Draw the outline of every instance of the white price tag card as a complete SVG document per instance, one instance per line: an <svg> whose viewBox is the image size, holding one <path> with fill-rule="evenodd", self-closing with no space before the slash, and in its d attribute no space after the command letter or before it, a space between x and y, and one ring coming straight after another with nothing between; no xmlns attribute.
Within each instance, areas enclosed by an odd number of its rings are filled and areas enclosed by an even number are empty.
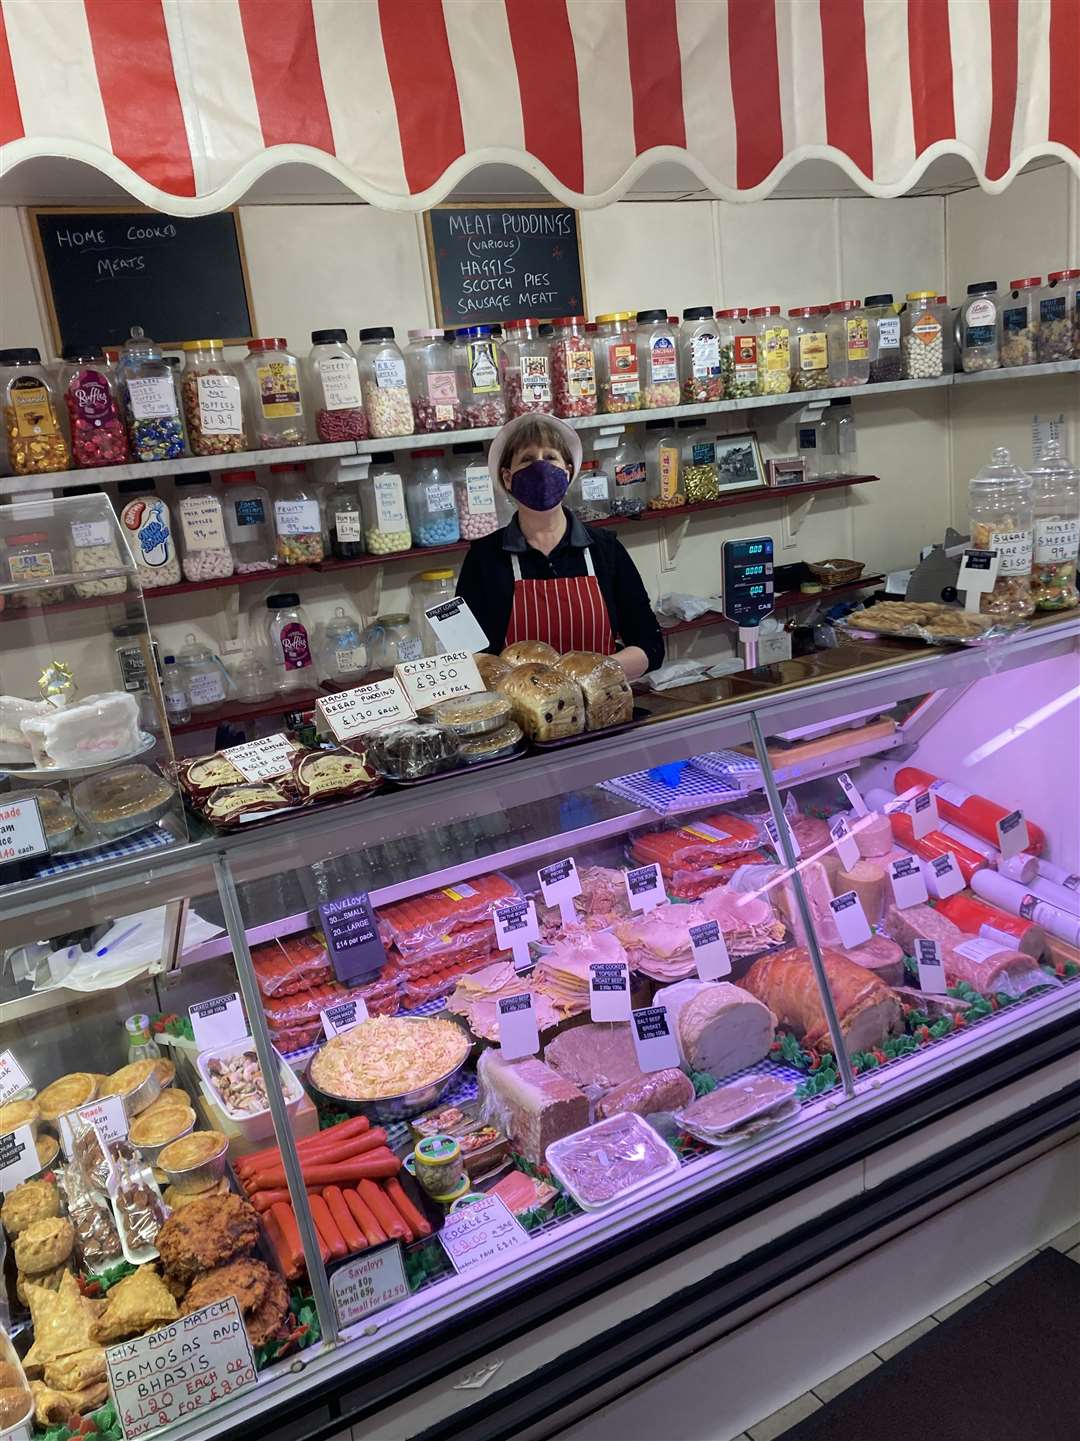
<svg viewBox="0 0 1080 1441"><path fill-rule="evenodd" d="M925 790L916 795L909 806L914 837L917 841L939 826L939 817L936 794L931 790Z"/></svg>
<svg viewBox="0 0 1080 1441"><path fill-rule="evenodd" d="M368 1018L367 1005L361 997L356 999L340 1003L319 1012L324 1033L328 1039L347 1032Z"/></svg>
<svg viewBox="0 0 1080 1441"><path fill-rule="evenodd" d="M321 717L338 741L343 741L376 727L414 718L415 711L397 680L392 677L375 683L319 698L315 704Z"/></svg>
<svg viewBox="0 0 1080 1441"><path fill-rule="evenodd" d="M484 650L489 643L487 636L464 599L459 596L425 609L424 613L439 643L449 651L467 651L471 653Z"/></svg>
<svg viewBox="0 0 1080 1441"><path fill-rule="evenodd" d="M843 947L848 948L860 945L871 939L872 933L859 897L853 889L830 901Z"/></svg>
<svg viewBox="0 0 1080 1441"><path fill-rule="evenodd" d="M447 1216L437 1237L457 1272L462 1273L473 1268L505 1262L509 1253L529 1246L529 1234L509 1210L500 1197L489 1194Z"/></svg>
<svg viewBox="0 0 1080 1441"><path fill-rule="evenodd" d="M966 549L963 554L956 587L965 592L965 610L969 612L979 612L981 595L992 591L996 582L1000 561L999 553L995 551Z"/></svg>
<svg viewBox="0 0 1080 1441"><path fill-rule="evenodd" d="M248 1030L239 993L235 992L190 1005L189 1012L196 1044L200 1052L215 1047L222 1046L247 1038Z"/></svg>
<svg viewBox="0 0 1080 1441"><path fill-rule="evenodd" d="M947 986L940 943L926 938L916 938L915 945L920 987L926 994L946 994Z"/></svg>
<svg viewBox="0 0 1080 1441"><path fill-rule="evenodd" d="M929 892L935 899L944 899L964 889L964 879L953 853L949 852L945 855L936 857L924 864L922 868Z"/></svg>
<svg viewBox="0 0 1080 1441"><path fill-rule="evenodd" d="M835 818L830 824L830 832L835 842L835 849L844 869L849 870L858 862L860 855L857 843L845 818L841 816Z"/></svg>
<svg viewBox="0 0 1080 1441"><path fill-rule="evenodd" d="M664 1004L631 1010L631 1032L638 1062L643 1072L651 1072L681 1066L681 1057L667 1008Z"/></svg>
<svg viewBox="0 0 1080 1441"><path fill-rule="evenodd" d="M111 1392L125 1438L131 1441L186 1417L191 1418L229 1397L255 1386L256 1374L253 1354L236 1298L228 1296L151 1333L107 1348L105 1354Z"/></svg>
<svg viewBox="0 0 1080 1441"><path fill-rule="evenodd" d="M275 734L226 749L221 753L229 759L249 782L257 782L285 774L291 769L291 762L295 747L283 733Z"/></svg>
<svg viewBox="0 0 1080 1441"><path fill-rule="evenodd" d="M66 1156L71 1160L74 1154L73 1143L76 1135L81 1135L89 1126L97 1129L102 1141L106 1143L127 1137L129 1128L129 1119L121 1098L117 1096L109 1096L89 1103L61 1116L59 1120L60 1137Z"/></svg>
<svg viewBox="0 0 1080 1441"><path fill-rule="evenodd" d="M539 1047L539 1037L532 996L529 991L498 998L500 1052L503 1059L512 1060L535 1055Z"/></svg>
<svg viewBox="0 0 1080 1441"><path fill-rule="evenodd" d="M446 698L482 692L486 689L470 650L459 650L397 664L394 668L394 676L400 683L412 705L418 710L431 706Z"/></svg>
<svg viewBox="0 0 1080 1441"><path fill-rule="evenodd" d="M589 970L590 1017L593 1022L629 1022L631 1009L628 964L624 961L609 962L590 962Z"/></svg>
<svg viewBox="0 0 1080 1441"><path fill-rule="evenodd" d="M401 1246L397 1241L350 1260L337 1269L330 1277L330 1287L340 1327L344 1329L369 1314L408 1297L410 1293L405 1274Z"/></svg>
<svg viewBox="0 0 1080 1441"><path fill-rule="evenodd" d="M837 779L856 815L861 816L869 815L869 811L859 790L846 772L838 775Z"/></svg>
<svg viewBox="0 0 1080 1441"><path fill-rule="evenodd" d="M36 1147L33 1128L28 1124L20 1126L14 1131L0 1135L0 1191L5 1194L40 1172L41 1166Z"/></svg>
<svg viewBox="0 0 1080 1441"><path fill-rule="evenodd" d="M918 859L910 854L890 861L889 870L894 901L897 907L901 909L926 902L928 898L928 891Z"/></svg>
<svg viewBox="0 0 1080 1441"><path fill-rule="evenodd" d="M38 802L35 798L30 797L15 801L0 801L0 865L12 861L21 860L48 853L48 846L41 820Z"/></svg>
<svg viewBox="0 0 1080 1441"><path fill-rule="evenodd" d="M689 933L693 957L699 978L704 981L719 980L731 973L731 965L725 939L716 920L709 920L700 924L689 926Z"/></svg>
<svg viewBox="0 0 1080 1441"><path fill-rule="evenodd" d="M496 903L492 908L497 950L512 950L515 969L520 972L529 968L533 964L529 949L529 942L539 940L539 929L534 903L530 899Z"/></svg>
<svg viewBox="0 0 1080 1441"><path fill-rule="evenodd" d="M568 857L541 867L537 872L545 904L549 906L557 906L564 926L575 924L577 920L576 910L573 904L574 898L581 894L582 889L574 858Z"/></svg>
<svg viewBox="0 0 1080 1441"><path fill-rule="evenodd" d="M784 864L784 854L781 846L779 830L774 817L770 815L765 818L764 824L766 832L779 860ZM801 846L786 816L784 816L784 822L793 855L798 859L801 855Z"/></svg>
<svg viewBox="0 0 1080 1441"><path fill-rule="evenodd" d="M31 1081L10 1050L0 1051L0 1105L12 1097L31 1087Z"/></svg>
<svg viewBox="0 0 1080 1441"><path fill-rule="evenodd" d="M630 908L635 911L650 911L667 899L663 886L660 870L656 863L650 863L644 866L624 871L624 881Z"/></svg>
<svg viewBox="0 0 1080 1441"><path fill-rule="evenodd" d="M1029 845L1029 836L1027 823L1021 810L1016 810L996 821L996 829L999 847L1002 855L1006 859L1026 851Z"/></svg>

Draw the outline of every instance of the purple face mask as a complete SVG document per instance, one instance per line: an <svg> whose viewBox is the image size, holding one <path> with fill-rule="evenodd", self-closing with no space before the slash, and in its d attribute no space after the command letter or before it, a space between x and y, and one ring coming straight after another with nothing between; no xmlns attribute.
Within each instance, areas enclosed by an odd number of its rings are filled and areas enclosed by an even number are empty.
<svg viewBox="0 0 1080 1441"><path fill-rule="evenodd" d="M531 510L548 511L559 505L569 489L570 477L565 469L548 460L537 460L512 473L510 484L510 493L519 503Z"/></svg>

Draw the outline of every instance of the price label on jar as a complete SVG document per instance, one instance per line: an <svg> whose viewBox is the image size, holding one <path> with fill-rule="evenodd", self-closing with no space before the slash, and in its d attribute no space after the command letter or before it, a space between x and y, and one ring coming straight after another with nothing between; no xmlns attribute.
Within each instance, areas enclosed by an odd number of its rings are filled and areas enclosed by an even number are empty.
<svg viewBox="0 0 1080 1441"><path fill-rule="evenodd" d="M624 961L590 962L589 970L590 1017L593 1022L624 1022L629 1020L631 1011L628 964Z"/></svg>
<svg viewBox="0 0 1080 1441"><path fill-rule="evenodd" d="M954 854L949 853L934 858L922 866L923 873L929 893L936 899L945 899L964 889L964 880Z"/></svg>
<svg viewBox="0 0 1080 1441"><path fill-rule="evenodd" d="M916 957L920 989L927 994L944 994L948 991L940 942L934 940L920 937L915 939Z"/></svg>
<svg viewBox="0 0 1080 1441"><path fill-rule="evenodd" d="M577 919L574 899L581 894L582 888L574 859L568 857L539 868L537 873L544 901L547 906L558 906L563 926L575 924Z"/></svg>
<svg viewBox="0 0 1080 1441"><path fill-rule="evenodd" d="M925 903L928 898L927 886L917 858L909 854L889 862L889 872L894 902L898 908L903 909L913 905Z"/></svg>
<svg viewBox="0 0 1080 1441"><path fill-rule="evenodd" d="M832 899L829 903L834 915L843 947L848 948L860 945L871 939L871 930L862 905L856 892L852 890Z"/></svg>
<svg viewBox="0 0 1080 1441"><path fill-rule="evenodd" d="M499 1037L500 1053L503 1060L513 1060L535 1055L539 1047L539 1037L532 995L528 991L498 998Z"/></svg>
<svg viewBox="0 0 1080 1441"><path fill-rule="evenodd" d="M688 927L694 961L699 978L704 981L719 980L731 973L731 965L725 939L716 919Z"/></svg>
<svg viewBox="0 0 1080 1441"><path fill-rule="evenodd" d="M231 761L248 782L255 782L271 779L289 772L295 748L283 733L275 734L226 749L221 753Z"/></svg>
<svg viewBox="0 0 1080 1441"><path fill-rule="evenodd" d="M965 611L979 612L981 595L993 590L997 579L1000 562L998 551L966 549L963 554L956 587L965 592Z"/></svg>
<svg viewBox="0 0 1080 1441"><path fill-rule="evenodd" d="M315 703L322 719L340 742L377 727L415 717L415 710L398 681L392 677L385 680L320 698Z"/></svg>
<svg viewBox="0 0 1080 1441"><path fill-rule="evenodd" d="M667 899L663 886L659 868L655 862L647 865L624 871L624 880L630 909L637 911L650 911Z"/></svg>
<svg viewBox="0 0 1080 1441"><path fill-rule="evenodd" d="M218 435L243 435L243 425L239 381L233 376L216 374L197 377L197 390L200 427L204 433Z"/></svg>
<svg viewBox="0 0 1080 1441"><path fill-rule="evenodd" d="M488 643L487 636L464 599L460 597L454 597L425 609L424 614L440 645L445 646L448 651L464 651L473 652L484 649Z"/></svg>
<svg viewBox="0 0 1080 1441"><path fill-rule="evenodd" d="M47 854L48 846L41 820L38 802L33 796L14 801L0 801L0 864Z"/></svg>
<svg viewBox="0 0 1080 1441"><path fill-rule="evenodd" d="M215 1047L222 1046L247 1038L248 1030L239 993L230 993L219 997L195 1003L189 1007L189 1014L197 1047L200 1052Z"/></svg>
<svg viewBox="0 0 1080 1441"><path fill-rule="evenodd" d="M668 1010L665 1004L631 1010L631 1032L637 1058L642 1071L647 1072L680 1067L681 1059Z"/></svg>
<svg viewBox="0 0 1080 1441"><path fill-rule="evenodd" d="M830 824L830 833L834 839L836 852L845 870L849 870L859 861L860 855L857 843L845 818L837 816Z"/></svg>
<svg viewBox="0 0 1080 1441"><path fill-rule="evenodd" d="M31 1087L30 1079L14 1056L11 1050L4 1050L0 1055L0 1105L12 1097Z"/></svg>
<svg viewBox="0 0 1080 1441"><path fill-rule="evenodd" d="M1028 849L1030 839L1027 824L1022 811L1018 809L999 819L996 823L998 842L1002 857L1007 859Z"/></svg>
<svg viewBox="0 0 1080 1441"><path fill-rule="evenodd" d="M466 470L466 481L468 509L472 515L496 515L496 508L493 484L487 468L480 466L469 466Z"/></svg>
<svg viewBox="0 0 1080 1441"><path fill-rule="evenodd" d="M412 705L418 710L450 697L482 692L486 689L470 650L460 650L397 664L394 668L394 674Z"/></svg>

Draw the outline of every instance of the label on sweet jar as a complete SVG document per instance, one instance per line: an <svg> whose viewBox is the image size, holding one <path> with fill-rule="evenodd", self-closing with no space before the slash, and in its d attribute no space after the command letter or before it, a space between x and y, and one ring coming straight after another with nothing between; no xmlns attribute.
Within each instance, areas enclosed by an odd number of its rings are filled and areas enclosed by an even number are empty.
<svg viewBox="0 0 1080 1441"><path fill-rule="evenodd" d="M376 385L380 389L404 389L406 382L404 359L395 353L374 358L373 367Z"/></svg>
<svg viewBox="0 0 1080 1441"><path fill-rule="evenodd" d="M676 496L678 487L679 463L679 452L676 447L660 446L657 452L661 499L671 499Z"/></svg>
<svg viewBox="0 0 1080 1441"><path fill-rule="evenodd" d="M133 419L137 420L172 417L178 414L176 394L172 380L169 376L131 377L126 381L129 405Z"/></svg>
<svg viewBox="0 0 1080 1441"><path fill-rule="evenodd" d="M78 548L93 546L106 546L112 543L112 531L109 521L102 521L80 522L76 521L71 523L71 533L73 545Z"/></svg>
<svg viewBox="0 0 1080 1441"><path fill-rule="evenodd" d="M1066 315L1066 299L1064 295L1043 298L1040 302L1039 316L1040 322L1050 323L1057 320L1063 320Z"/></svg>
<svg viewBox="0 0 1080 1441"><path fill-rule="evenodd" d="M238 527L263 524L266 519L265 508L262 500L258 497L246 497L233 501L233 513Z"/></svg>
<svg viewBox="0 0 1080 1441"><path fill-rule="evenodd" d="M493 483L486 467L478 466L468 466L466 472L467 508L472 515L493 515L496 509Z"/></svg>
<svg viewBox="0 0 1080 1441"><path fill-rule="evenodd" d="M715 441L709 440L695 441L692 445L692 464L697 465L714 465L716 460L716 450Z"/></svg>
<svg viewBox="0 0 1080 1441"><path fill-rule="evenodd" d="M55 434L57 429L56 419L47 388L35 377L25 376L14 380L9 389L9 400L15 414L17 433L20 438L38 438Z"/></svg>
<svg viewBox="0 0 1080 1441"><path fill-rule="evenodd" d="M364 668L366 661L366 652L363 646L336 648L333 653L336 670L340 673L351 673Z"/></svg>
<svg viewBox="0 0 1080 1441"><path fill-rule="evenodd" d="M221 703L225 700L224 684L220 671L215 667L202 671L188 671L187 684L190 704L194 706L209 706Z"/></svg>
<svg viewBox="0 0 1080 1441"><path fill-rule="evenodd" d="M550 373L548 357L544 355L526 355L521 357L520 368L523 396L534 404L547 404L551 397Z"/></svg>
<svg viewBox="0 0 1080 1441"><path fill-rule="evenodd" d="M229 435L242 435L243 428L239 382L235 376L220 374L210 374L197 376L197 390L200 428L206 434Z"/></svg>
<svg viewBox="0 0 1080 1441"><path fill-rule="evenodd" d="M281 626L278 637L282 652L284 667L287 671L296 670L311 666L312 662L308 634L305 627L298 621L287 621Z"/></svg>
<svg viewBox="0 0 1080 1441"><path fill-rule="evenodd" d="M912 327L911 334L916 337L923 344L927 346L933 344L941 337L942 331L941 324L931 316L925 316L916 322Z"/></svg>
<svg viewBox="0 0 1080 1441"><path fill-rule="evenodd" d="M798 337L799 369L804 372L812 372L828 369L828 352L827 335L823 330L815 332L807 332Z"/></svg>
<svg viewBox="0 0 1080 1441"><path fill-rule="evenodd" d="M1024 530L999 530L994 533L992 541L993 548L999 552L999 575L1028 575L1031 569L1033 549L1033 533L1031 529Z"/></svg>
<svg viewBox="0 0 1080 1441"><path fill-rule="evenodd" d="M898 349L900 344L900 320L897 315L877 319L878 351Z"/></svg>
<svg viewBox="0 0 1080 1441"><path fill-rule="evenodd" d="M587 501L606 501L609 497L607 476L599 471L581 475L581 491L583 499Z"/></svg>
<svg viewBox="0 0 1080 1441"><path fill-rule="evenodd" d="M608 343L608 365L612 392L617 397L633 394L638 391L639 385L636 347L633 341L621 340Z"/></svg>
<svg viewBox="0 0 1080 1441"><path fill-rule="evenodd" d="M650 369L652 383L666 383L678 380L676 351L672 337L665 335L657 335L650 339L649 353Z"/></svg>
<svg viewBox="0 0 1080 1441"><path fill-rule="evenodd" d="M717 334L703 333L693 338L691 345L691 366L693 379L713 378L720 374L719 341Z"/></svg>
<svg viewBox="0 0 1080 1441"><path fill-rule="evenodd" d="M339 541L346 543L362 541L362 530L361 517L359 511L353 510L344 510L337 513L334 520L336 534Z"/></svg>
<svg viewBox="0 0 1080 1441"><path fill-rule="evenodd" d="M596 395L595 365L593 352L590 347L583 346L578 342L565 342L565 351L567 383L570 396L574 399L590 399Z"/></svg>
<svg viewBox="0 0 1080 1441"><path fill-rule="evenodd" d="M757 337L753 335L734 335L733 342L733 367L736 377L743 380L755 378L758 366L757 357Z"/></svg>
<svg viewBox="0 0 1080 1441"><path fill-rule="evenodd" d="M274 501L274 511L276 528L280 535L310 535L320 533L321 527L319 505L316 500L296 499Z"/></svg>
<svg viewBox="0 0 1080 1441"><path fill-rule="evenodd" d="M172 557L173 548L168 509L163 501L155 497L131 500L123 509L121 519L126 529L134 534L137 563L146 567L156 569L166 564Z"/></svg>
<svg viewBox="0 0 1080 1441"><path fill-rule="evenodd" d="M855 316L847 319L846 324L846 334L847 356L849 362L858 361L865 361L869 359L869 331L866 316Z"/></svg>
<svg viewBox="0 0 1080 1441"><path fill-rule="evenodd" d="M107 380L101 373L87 368L73 376L67 391L68 401L77 418L98 427L114 413Z"/></svg>
<svg viewBox="0 0 1080 1441"><path fill-rule="evenodd" d="M631 461L614 467L614 478L617 488L642 483L645 479L645 466L643 461Z"/></svg>
<svg viewBox="0 0 1080 1441"><path fill-rule="evenodd" d="M466 348L468 366L473 392L483 394L497 393L501 387L501 380L494 343L488 339L469 343Z"/></svg>
<svg viewBox="0 0 1080 1441"><path fill-rule="evenodd" d="M183 497L178 505L184 542L188 550L227 549L227 544L222 507L214 495L198 495Z"/></svg>
<svg viewBox="0 0 1080 1441"><path fill-rule="evenodd" d="M33 581L52 577L55 573L51 551L25 551L17 554L10 554L8 560L11 578L13 582Z"/></svg>
<svg viewBox="0 0 1080 1441"><path fill-rule="evenodd" d="M771 374L786 372L790 369L790 332L788 328L779 326L766 329L762 338L764 345L764 364L766 372Z"/></svg>
<svg viewBox="0 0 1080 1441"><path fill-rule="evenodd" d="M330 411L359 409L362 403L357 363L349 355L324 359L319 366L325 408Z"/></svg>
<svg viewBox="0 0 1080 1441"><path fill-rule="evenodd" d="M433 405L440 406L454 407L458 402L458 397L456 376L453 371L433 371L428 373L426 380L428 398Z"/></svg>
<svg viewBox="0 0 1080 1441"><path fill-rule="evenodd" d="M1003 309L1003 330L1010 334L1018 334L1028 329L1029 323L1029 314L1027 306L1010 307Z"/></svg>
<svg viewBox="0 0 1080 1441"><path fill-rule="evenodd" d="M964 318L966 331L965 344L969 346L993 344L995 337L995 328L997 309L994 301L983 297L970 302L965 309Z"/></svg>
<svg viewBox="0 0 1080 1441"><path fill-rule="evenodd" d="M264 359L256 367L256 376L262 413L265 418L272 419L295 417L302 414L298 375L296 365L290 360L272 360Z"/></svg>
<svg viewBox="0 0 1080 1441"><path fill-rule="evenodd" d="M424 486L425 504L428 511L433 514L443 513L454 510L453 486L448 483L429 483Z"/></svg>
<svg viewBox="0 0 1080 1441"><path fill-rule="evenodd" d="M1075 561L1080 547L1080 520L1066 517L1049 517L1036 521L1034 536L1034 562L1040 564L1051 564Z"/></svg>
<svg viewBox="0 0 1080 1441"><path fill-rule="evenodd" d="M407 528L406 510L401 477L395 474L385 474L375 478L373 484L378 530L399 533Z"/></svg>

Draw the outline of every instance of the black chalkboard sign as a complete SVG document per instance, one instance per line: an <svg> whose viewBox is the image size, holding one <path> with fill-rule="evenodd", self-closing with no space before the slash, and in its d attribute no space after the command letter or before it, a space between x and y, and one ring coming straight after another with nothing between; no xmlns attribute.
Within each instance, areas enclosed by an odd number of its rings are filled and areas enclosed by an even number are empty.
<svg viewBox="0 0 1080 1441"><path fill-rule="evenodd" d="M49 305L53 342L58 354L64 347L89 342L104 346L123 343L134 324L159 343L175 344L186 339L215 338L238 344L255 334L237 217L232 211L191 219L138 210L87 211L49 208L32 211L34 237Z"/></svg>
<svg viewBox="0 0 1080 1441"><path fill-rule="evenodd" d="M547 319L586 312L576 211L555 205L448 205L424 213L437 324L448 328L530 317Z"/></svg>

